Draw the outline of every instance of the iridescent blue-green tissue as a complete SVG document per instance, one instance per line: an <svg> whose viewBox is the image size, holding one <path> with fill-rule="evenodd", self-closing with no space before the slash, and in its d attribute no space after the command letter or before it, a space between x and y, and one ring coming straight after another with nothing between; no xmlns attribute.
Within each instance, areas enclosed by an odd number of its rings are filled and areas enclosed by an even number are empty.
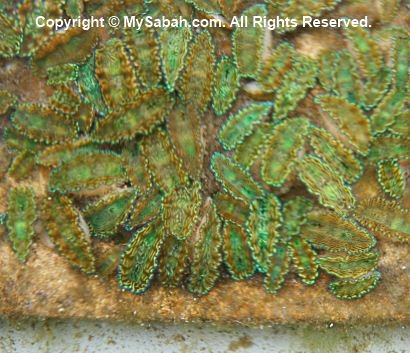
<svg viewBox="0 0 410 353"><path fill-rule="evenodd" d="M313 54L301 49L286 31L304 32L302 27L268 31L261 27L244 28L237 26L218 30L185 28L96 30L68 29L60 33L34 25L36 15L77 17L82 15L135 14L140 17L182 16L190 22L196 18L219 18L226 24L236 15L278 15L296 18L299 26L301 14L317 16L336 7L340 1L305 2L294 0L255 2L245 5L238 1L212 0L170 1L166 7L159 1L37 1L24 0L15 6L0 1L0 60L25 60L35 76L44 81L48 99L29 101L15 90L4 86L0 91L0 110L2 134L0 177L8 189L7 206L0 215L0 224L5 224L16 255L23 263L32 255L31 247L41 222L57 252L85 275L116 276L120 286L135 293L145 292L154 280L166 287L182 287L196 295L205 295L228 276L237 282L260 276L267 292L277 296L290 278L298 278L304 285L314 285L319 275L329 277L329 292L341 299L358 299L372 290L384 274L378 272L377 240L387 237L403 242L410 241L410 212L401 202L409 193L408 181L410 152L409 107L409 33L405 28L389 26L399 9L382 8L383 29L378 31L361 28L344 28L338 49L326 48ZM369 174L379 185L379 190L357 192L356 186ZM28 187L31 176L41 173L43 188ZM103 257L93 246L102 241L112 249ZM383 30L393 39L382 45Z"/></svg>

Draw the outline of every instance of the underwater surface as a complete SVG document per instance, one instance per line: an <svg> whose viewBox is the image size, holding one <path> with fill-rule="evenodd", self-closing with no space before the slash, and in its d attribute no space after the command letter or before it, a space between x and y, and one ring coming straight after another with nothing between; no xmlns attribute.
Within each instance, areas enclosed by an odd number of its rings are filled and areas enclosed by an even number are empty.
<svg viewBox="0 0 410 353"><path fill-rule="evenodd" d="M398 1L289 0L256 2L231 0L105 1L0 0L0 269L0 312L33 315L155 320L288 321L325 320L334 313L336 320L406 318L410 316L409 279L410 201L409 191L410 149L409 80L409 8ZM51 28L37 25L37 17L66 19L134 16L138 19L180 18L191 24L198 20L218 20L222 28L185 26L127 28L123 26ZM305 28L302 16L332 19L369 17L370 27ZM240 26L235 18L294 18L294 25L271 30L260 26Z"/></svg>

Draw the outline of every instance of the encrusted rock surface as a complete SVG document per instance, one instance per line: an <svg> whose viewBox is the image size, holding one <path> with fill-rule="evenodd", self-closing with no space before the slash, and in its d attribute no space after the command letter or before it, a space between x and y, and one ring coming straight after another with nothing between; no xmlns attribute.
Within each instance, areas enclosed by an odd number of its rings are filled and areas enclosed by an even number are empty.
<svg viewBox="0 0 410 353"><path fill-rule="evenodd" d="M315 287L308 287L292 279L287 281L281 291L275 296L268 294L261 285L262 277L240 282L221 280L209 294L204 296L195 296L182 289L165 289L154 283L147 292L138 295L122 290L114 279L106 280L90 277L85 278L83 274L71 268L69 264L53 250L38 242L33 245L32 254L25 265L20 264L4 236L4 229L2 226L0 248L0 314L12 316L65 317L139 322L146 321L211 321L252 325L267 323L283 324L294 323L311 323L315 324L338 323L369 323L406 322L410 321L410 254L408 247L387 240L380 242L381 259L379 269L383 276L376 289L360 300L341 300L334 297L328 290L329 278L321 275Z"/></svg>

